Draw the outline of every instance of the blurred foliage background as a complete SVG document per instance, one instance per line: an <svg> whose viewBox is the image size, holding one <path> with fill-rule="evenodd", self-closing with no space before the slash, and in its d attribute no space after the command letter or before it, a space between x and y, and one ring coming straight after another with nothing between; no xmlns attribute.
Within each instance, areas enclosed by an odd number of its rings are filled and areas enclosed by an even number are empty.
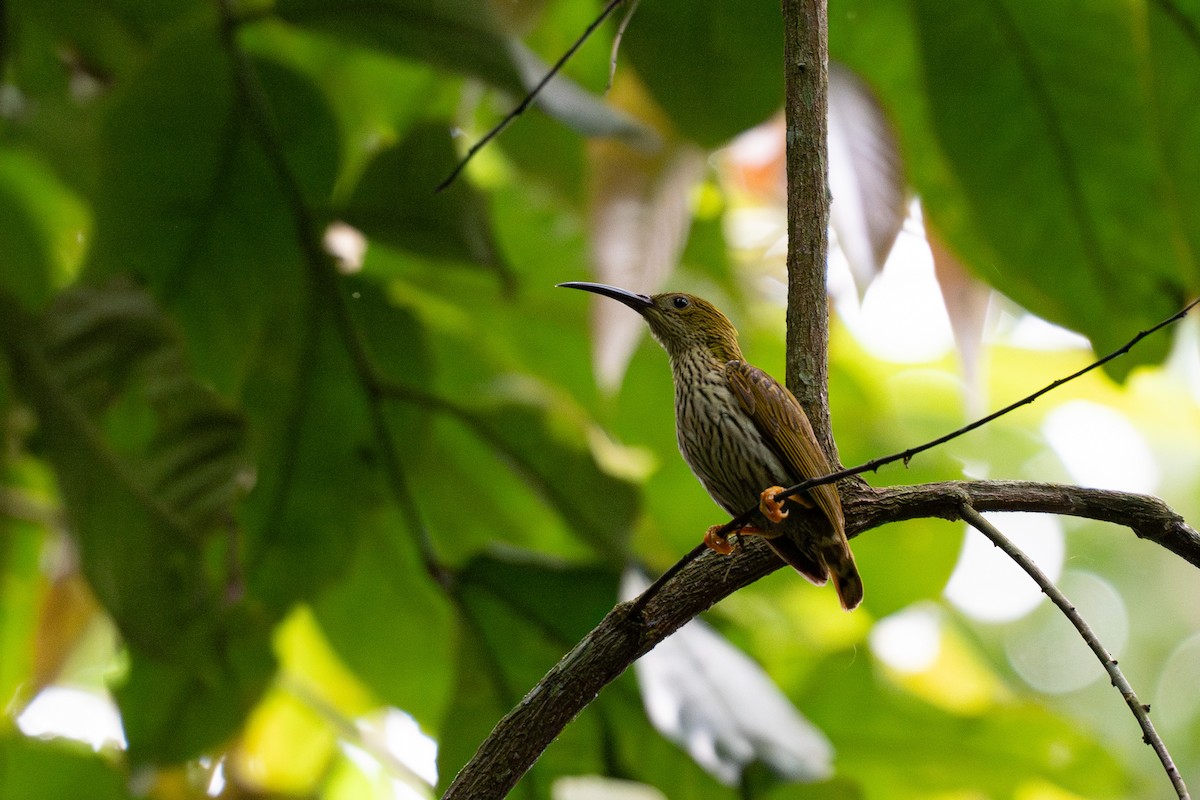
<svg viewBox="0 0 1200 800"><path fill-rule="evenodd" d="M783 372L782 20L775 0L642 0L627 26L610 76L618 19L606 23L546 91L445 193L432 193L466 147L500 118L601 10L597 0L252 0L227 6L203 0L12 0L0 7L0 473L0 798L430 797L448 782L495 723L615 602L628 565L662 571L722 517L676 454L666 360L627 312L553 289L555 282L590 277L648 292L666 286L703 293L735 318L752 362ZM849 465L922 442L1076 369L1179 307L1200 285L1200 2L830 0L833 331L830 396L841 459ZM868 590L864 609L846 616L833 596L781 571L735 595L602 694L517 787L519 798L1038 798L1166 796L1166 780L1123 705L1077 638L1021 577L957 526L931 519L875 530L853 542ZM1192 521L1200 518L1198 330L1189 320L1113 365L966 438L868 478L878 484L975 477L1067 481L1157 494ZM1123 530L1076 520L1000 517L1001 526L1040 559L1092 622L1152 711L1187 780L1200 785L1200 584L1190 566Z"/></svg>

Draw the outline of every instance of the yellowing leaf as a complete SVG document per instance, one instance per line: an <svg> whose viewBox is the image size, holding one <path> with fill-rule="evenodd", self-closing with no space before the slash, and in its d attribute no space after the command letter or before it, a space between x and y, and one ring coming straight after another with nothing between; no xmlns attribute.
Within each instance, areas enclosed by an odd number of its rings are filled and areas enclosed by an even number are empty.
<svg viewBox="0 0 1200 800"><path fill-rule="evenodd" d="M336 738L329 724L317 712L283 689L275 689L269 692L250 717L238 747L231 756L230 767L235 772L238 781L259 791L297 795L310 794L315 790L336 750Z"/></svg>

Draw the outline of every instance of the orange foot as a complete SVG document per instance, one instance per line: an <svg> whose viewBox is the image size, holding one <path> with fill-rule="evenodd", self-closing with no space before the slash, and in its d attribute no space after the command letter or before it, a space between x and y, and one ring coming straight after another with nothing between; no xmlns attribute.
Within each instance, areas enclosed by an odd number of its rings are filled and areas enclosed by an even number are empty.
<svg viewBox="0 0 1200 800"><path fill-rule="evenodd" d="M718 533L723 525L713 525L707 530L703 540L705 545L715 552L722 555L730 555L733 551L733 546L726 535Z"/></svg>
<svg viewBox="0 0 1200 800"><path fill-rule="evenodd" d="M773 486L761 492L759 510L767 519L774 523L779 523L788 516L788 510L783 506L789 500L805 508L812 508L813 504L808 498L802 495L793 495L783 499L777 499L777 495L782 495L786 490L780 486Z"/></svg>
<svg viewBox="0 0 1200 800"><path fill-rule="evenodd" d="M707 531L703 540L705 545L715 552L722 555L728 555L732 553L735 545L729 540L729 536L718 533L723 525L713 525ZM768 535L764 530L750 526L745 526L733 532L737 536Z"/></svg>
<svg viewBox="0 0 1200 800"><path fill-rule="evenodd" d="M760 495L759 511L772 523L780 523L787 517L789 512L784 506L786 499L775 495L781 495L784 491L783 487L773 486L764 490Z"/></svg>

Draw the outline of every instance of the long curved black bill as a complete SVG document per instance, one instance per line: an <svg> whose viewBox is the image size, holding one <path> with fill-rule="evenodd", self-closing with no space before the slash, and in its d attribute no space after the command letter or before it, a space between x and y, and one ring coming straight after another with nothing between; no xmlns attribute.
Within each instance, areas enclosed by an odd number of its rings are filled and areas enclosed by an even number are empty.
<svg viewBox="0 0 1200 800"><path fill-rule="evenodd" d="M603 284L587 282L565 282L556 285L560 287L577 289L594 293L616 300L641 313L653 305L653 301L649 296L635 293L616 287Z"/></svg>

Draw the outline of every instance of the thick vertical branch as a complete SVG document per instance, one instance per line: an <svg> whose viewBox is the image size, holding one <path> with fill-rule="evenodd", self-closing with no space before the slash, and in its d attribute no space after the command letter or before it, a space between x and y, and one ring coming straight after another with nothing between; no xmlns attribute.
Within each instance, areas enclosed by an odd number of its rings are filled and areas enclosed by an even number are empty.
<svg viewBox="0 0 1200 800"><path fill-rule="evenodd" d="M827 397L827 358L828 318L826 284L827 240L830 198L827 171L827 105L828 77L827 16L826 0L782 0L784 35L788 210L788 237L787 385L802 403L824 448L836 459L836 449L831 434Z"/></svg>

